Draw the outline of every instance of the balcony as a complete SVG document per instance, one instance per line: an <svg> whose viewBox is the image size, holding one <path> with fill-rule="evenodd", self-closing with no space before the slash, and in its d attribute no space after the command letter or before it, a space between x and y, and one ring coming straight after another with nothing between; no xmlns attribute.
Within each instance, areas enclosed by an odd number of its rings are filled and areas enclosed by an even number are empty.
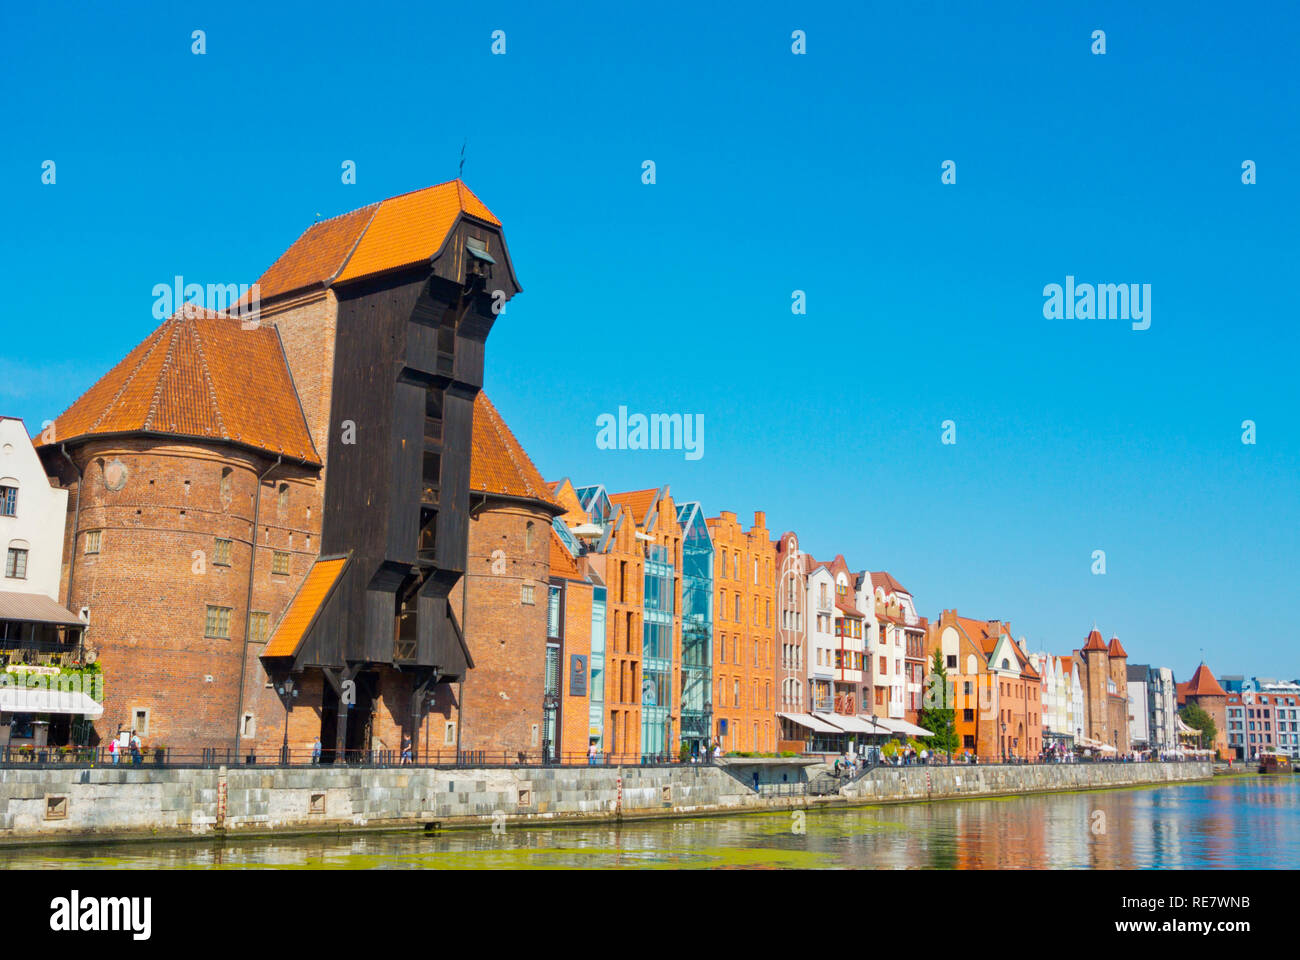
<svg viewBox="0 0 1300 960"><path fill-rule="evenodd" d="M77 631L78 641L71 642L8 638L0 638L0 666L20 665L37 666L73 666L85 663L85 652L80 640L80 631Z"/></svg>
<svg viewBox="0 0 1300 960"><path fill-rule="evenodd" d="M834 711L835 702L833 696L816 696L812 698L813 704L812 709L816 712L830 713Z"/></svg>

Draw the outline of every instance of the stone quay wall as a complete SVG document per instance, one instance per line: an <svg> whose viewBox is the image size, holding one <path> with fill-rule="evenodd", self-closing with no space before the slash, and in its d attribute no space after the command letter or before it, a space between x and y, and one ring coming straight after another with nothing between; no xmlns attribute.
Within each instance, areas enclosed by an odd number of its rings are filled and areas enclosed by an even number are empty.
<svg viewBox="0 0 1300 960"><path fill-rule="evenodd" d="M777 810L824 805L878 803L1119 787L1210 779L1210 763L879 768L832 797L766 796L752 790L752 771L740 765L730 774L725 766L622 767L514 767L452 770L408 767L240 767L205 769L132 767L0 768L0 843L61 842L241 835L335 832L353 830L489 825L495 822L544 823L653 818Z"/></svg>

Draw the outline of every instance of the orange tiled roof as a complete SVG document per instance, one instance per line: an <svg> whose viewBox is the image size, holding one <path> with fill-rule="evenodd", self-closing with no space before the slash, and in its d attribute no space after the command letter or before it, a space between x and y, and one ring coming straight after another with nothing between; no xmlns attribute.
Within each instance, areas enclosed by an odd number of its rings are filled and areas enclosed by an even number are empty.
<svg viewBox="0 0 1300 960"><path fill-rule="evenodd" d="M659 491L658 487L643 490L633 491L607 495L612 504L620 505L626 508L632 516L635 523L640 526L646 522L649 509Z"/></svg>
<svg viewBox="0 0 1300 960"><path fill-rule="evenodd" d="M470 471L470 492L481 492L536 500L560 510L561 506L549 490L548 486L535 466L484 392L480 392L475 400Z"/></svg>
<svg viewBox="0 0 1300 960"><path fill-rule="evenodd" d="M569 552L552 527L550 543L550 575L570 579L582 579L576 559Z"/></svg>
<svg viewBox="0 0 1300 960"><path fill-rule="evenodd" d="M1185 687L1186 696L1192 697L1209 696L1226 696L1226 693L1217 681L1206 664L1202 663L1197 668Z"/></svg>
<svg viewBox="0 0 1300 960"><path fill-rule="evenodd" d="M98 381L54 422L51 441L61 442L94 435L139 432L165 433L185 437L233 442L315 465L321 463L307 427L276 330L269 326L242 327L242 321L186 304Z"/></svg>
<svg viewBox="0 0 1300 960"><path fill-rule="evenodd" d="M1108 653L1111 658L1127 658L1127 654L1121 644L1117 636L1113 636L1108 647Z"/></svg>
<svg viewBox="0 0 1300 960"><path fill-rule="evenodd" d="M892 575L885 571L879 572L871 572L870 576L873 588L883 588L886 593L897 593L910 594Z"/></svg>
<svg viewBox="0 0 1300 960"><path fill-rule="evenodd" d="M1082 649L1086 651L1098 650L1107 651L1107 646L1100 633L1095 627L1088 635L1086 644Z"/></svg>
<svg viewBox="0 0 1300 960"><path fill-rule="evenodd" d="M442 247L455 222L462 212L499 228L500 222L465 184L458 179L393 197L311 226L259 280L259 293L262 301L297 290L357 279L431 259Z"/></svg>
<svg viewBox="0 0 1300 960"><path fill-rule="evenodd" d="M281 294L314 286L325 286L337 276L348 261L380 204L376 203L312 225L272 265L259 280L259 295L262 300L268 300Z"/></svg>
<svg viewBox="0 0 1300 960"><path fill-rule="evenodd" d="M316 561L280 621L262 656L267 657L290 657L295 654L307 630L338 580L347 562L347 556Z"/></svg>

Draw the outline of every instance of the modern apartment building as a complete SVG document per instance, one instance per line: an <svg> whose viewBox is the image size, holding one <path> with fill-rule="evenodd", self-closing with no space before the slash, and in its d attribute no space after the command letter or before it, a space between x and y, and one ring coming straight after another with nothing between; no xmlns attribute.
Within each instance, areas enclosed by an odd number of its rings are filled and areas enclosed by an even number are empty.
<svg viewBox="0 0 1300 960"><path fill-rule="evenodd" d="M678 523L682 531L681 690L681 744L695 757L703 757L712 746L715 711L713 689L715 652L718 641L715 636L715 566L717 551L700 502L677 504Z"/></svg>
<svg viewBox="0 0 1300 960"><path fill-rule="evenodd" d="M563 515L597 579L606 589L604 672L604 715L601 722L603 753L615 760L677 755L681 737L682 708L682 603L683 531L676 506L667 487L611 494L600 484L575 487L566 479L550 486L555 498L566 511Z"/></svg>
<svg viewBox="0 0 1300 960"><path fill-rule="evenodd" d="M1147 680L1148 690L1148 709L1150 728L1150 749L1169 754L1178 748L1177 713L1177 687L1172 670L1166 667L1150 667Z"/></svg>
<svg viewBox="0 0 1300 960"><path fill-rule="evenodd" d="M1300 759L1300 684L1253 677L1242 681L1240 692L1227 692L1225 703L1228 749L1238 759L1255 759L1263 752L1276 752Z"/></svg>
<svg viewBox="0 0 1300 960"><path fill-rule="evenodd" d="M1132 749L1144 751L1150 748L1152 743L1152 727L1149 707L1150 693L1149 673L1151 668L1147 665L1128 665L1126 669L1127 685L1129 742Z"/></svg>

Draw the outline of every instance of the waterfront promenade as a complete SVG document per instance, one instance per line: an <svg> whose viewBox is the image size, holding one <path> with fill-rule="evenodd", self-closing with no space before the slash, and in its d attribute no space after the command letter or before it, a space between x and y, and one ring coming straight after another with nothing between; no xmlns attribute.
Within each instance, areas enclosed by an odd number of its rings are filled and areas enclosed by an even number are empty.
<svg viewBox="0 0 1300 960"><path fill-rule="evenodd" d="M973 798L959 802L811 806L805 809L725 816L560 825L542 823L523 830L515 824L462 830L369 832L287 837L230 836L193 842L144 842L0 847L0 868L78 869L416 869L621 868L650 869L803 868L962 869L970 868L1103 869L1292 868L1300 866L1300 783L1291 778L1243 776L1134 789L1058 793L997 799Z"/></svg>
<svg viewBox="0 0 1300 960"><path fill-rule="evenodd" d="M1071 791L1210 779L1213 772L1210 762L980 765L879 767L823 796L794 785L816 781L796 762L734 758L715 763L638 766L498 766L463 768L400 766L238 767L16 766L0 769L0 843L55 842L113 838L312 833L383 829L431 829L482 824L621 821L791 809Z"/></svg>

